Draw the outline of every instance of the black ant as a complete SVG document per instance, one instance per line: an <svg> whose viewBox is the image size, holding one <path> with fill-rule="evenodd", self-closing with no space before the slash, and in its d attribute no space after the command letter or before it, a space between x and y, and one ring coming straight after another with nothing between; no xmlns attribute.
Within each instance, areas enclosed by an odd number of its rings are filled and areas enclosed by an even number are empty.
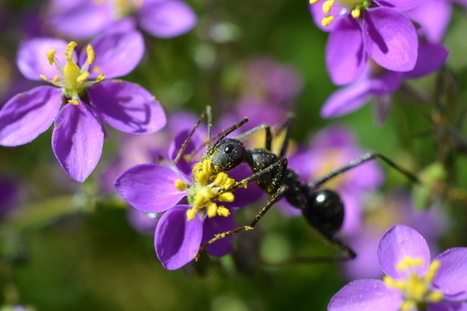
<svg viewBox="0 0 467 311"><path fill-rule="evenodd" d="M212 146L208 146L202 158L211 160L213 174L228 171L246 162L255 174L240 181L225 191L232 191L240 187L244 187L254 181L270 196L267 203L247 226L238 227L232 230L217 234L210 240L201 245L195 259L197 259L208 245L233 234L254 229L257 223L275 203L284 197L291 205L301 210L304 217L312 227L316 228L325 238L338 247L345 253L344 257L335 258L335 260L346 260L355 258L357 254L334 235L341 228L344 218L344 206L338 193L328 189L318 189L328 180L353 168L373 159L380 159L403 174L415 183L419 183L418 178L381 154L370 152L344 166L333 171L313 182L303 183L295 171L287 167L288 161L285 155L290 137L291 127L293 118L290 116L278 132L285 130L285 135L278 156L271 151L272 139L272 133L269 125L263 124L252 129L235 138L225 138L231 133L247 122L249 118L245 118L217 135L217 140ZM247 149L241 140L264 129L266 135L264 148ZM174 163L178 161L197 127L204 117L204 112L181 148ZM208 144L211 140L210 136L211 120L211 110L208 106L205 111L208 121ZM325 260L323 258L314 258L313 262Z"/></svg>

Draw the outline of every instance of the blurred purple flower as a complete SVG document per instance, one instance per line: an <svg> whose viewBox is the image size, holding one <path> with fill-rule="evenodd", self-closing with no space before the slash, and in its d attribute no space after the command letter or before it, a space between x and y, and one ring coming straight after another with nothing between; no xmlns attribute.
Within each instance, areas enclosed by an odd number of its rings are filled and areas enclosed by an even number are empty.
<svg viewBox="0 0 467 311"><path fill-rule="evenodd" d="M366 198L364 204L364 220L362 226L354 227L354 231L348 231L345 236L347 245L357 252L358 256L354 259L343 263L346 276L351 280L362 278L375 278L382 277L382 273L377 261L377 246L385 230L395 223L397 223L409 226L420 232L425 238L433 253L438 253L437 240L445 231L448 226L446 218L441 207L436 205L432 206L428 209L422 211L413 209L411 196L407 193L399 191L393 191L388 193L384 197L374 194Z"/></svg>
<svg viewBox="0 0 467 311"><path fill-rule="evenodd" d="M467 280L465 276L467 272L467 248L463 247L451 248L440 254L430 263L430 250L424 238L415 229L402 225L395 225L386 232L379 243L378 252L378 257L382 270L386 275L383 280L371 279L364 279L351 282L340 290L331 300L328 306L328 311L377 310L386 311L409 310L422 310L434 311L449 310L465 310L467 306Z"/></svg>
<svg viewBox="0 0 467 311"><path fill-rule="evenodd" d="M162 214L148 213L141 212L141 211L134 208L127 208L127 217L128 221L132 228L134 228L138 233L149 235L153 235L157 225L159 221Z"/></svg>
<svg viewBox="0 0 467 311"><path fill-rule="evenodd" d="M315 0L311 2L310 10L317 24L323 29L332 25L326 48L326 63L332 82L337 85L344 85L355 81L363 74L369 57L375 61L378 65L388 70L400 72L406 72L412 70L416 64L418 49L418 39L415 27L410 19L402 12L417 7L425 0L410 0L404 1L400 0L380 1L342 1L326 0L321 7L315 3L321 0Z"/></svg>
<svg viewBox="0 0 467 311"><path fill-rule="evenodd" d="M88 39L110 28L118 21L125 19L133 19L138 22L140 28L153 36L163 38L171 38L184 34L193 28L197 22L197 18L193 9L184 2L179 0L144 0L146 1L132 0L115 1L107 0L98 1L94 0L74 0L68 1L54 0L50 0L45 19L48 27L57 33L71 38Z"/></svg>
<svg viewBox="0 0 467 311"><path fill-rule="evenodd" d="M366 70L360 78L351 84L340 89L333 93L326 101L323 105L321 111L321 116L325 118L333 118L345 115L354 111L360 108L372 98L375 98L375 102L376 118L378 123L384 122L389 112L391 104L391 99L390 95L396 92L400 87L405 78L418 78L433 72L441 67L447 58L448 52L446 48L440 44L423 42L420 41L417 61L415 66L411 71L405 72L398 72L386 70L370 61L367 66Z"/></svg>
<svg viewBox="0 0 467 311"><path fill-rule="evenodd" d="M119 80L104 80L104 77L113 78L128 74L139 62L144 52L143 39L139 32L134 31L100 36L93 41L86 47L86 53L81 53L78 63L75 51L76 43L52 38L37 38L24 40L19 48L17 61L19 69L26 78L33 80L45 80L57 87L40 86L26 92L18 94L8 101L0 112L0 146L18 146L29 142L48 129L53 122L52 149L59 162L70 177L80 182L86 180L96 166L101 156L104 136L102 121L121 131L136 134L153 133L165 125L166 120L162 107L147 90L136 84ZM56 55L56 49L66 53Z"/></svg>
<svg viewBox="0 0 467 311"><path fill-rule="evenodd" d="M18 184L13 179L3 175L0 179L0 219L4 218L8 214L18 207L20 203L20 188Z"/></svg>

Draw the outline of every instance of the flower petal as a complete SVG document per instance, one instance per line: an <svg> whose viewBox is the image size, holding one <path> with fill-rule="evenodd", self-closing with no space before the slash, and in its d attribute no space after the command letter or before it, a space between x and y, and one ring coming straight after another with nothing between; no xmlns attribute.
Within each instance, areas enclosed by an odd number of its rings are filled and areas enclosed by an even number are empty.
<svg viewBox="0 0 467 311"><path fill-rule="evenodd" d="M211 218L206 218L204 222L203 231L203 236L202 241L205 242L210 240L217 234L232 230L233 230L235 226L233 214L232 213L226 217L218 216ZM206 251L211 255L215 256L220 257L233 252L232 236L229 236L217 241L206 248Z"/></svg>
<svg viewBox="0 0 467 311"><path fill-rule="evenodd" d="M367 10L363 16L362 30L365 47L368 53L374 60L379 65L389 70L404 72L412 70L416 63L418 51L418 40L416 31L412 22L403 14L392 9L384 8L376 8Z"/></svg>
<svg viewBox="0 0 467 311"><path fill-rule="evenodd" d="M60 89L48 86L40 86L23 93L18 94L8 101L0 111L0 145L7 146L18 146L30 142L50 127L60 108L62 97L62 93Z"/></svg>
<svg viewBox="0 0 467 311"><path fill-rule="evenodd" d="M144 212L157 213L165 211L177 204L187 194L177 189L174 184L177 179L184 179L181 175L167 167L155 164L141 164L132 167L121 174L115 181L115 187L117 191L123 199L135 208Z"/></svg>
<svg viewBox="0 0 467 311"><path fill-rule="evenodd" d="M86 39L94 36L105 29L108 25L112 23L114 19L112 7L113 3L110 1L103 1L97 4L95 0L69 0L65 1L59 0L51 0L47 9L45 22L49 28L60 34L70 38L81 39Z"/></svg>
<svg viewBox="0 0 467 311"><path fill-rule="evenodd" d="M427 0L375 0L375 2L381 6L393 9L399 11L405 11L416 7L423 3L423 2Z"/></svg>
<svg viewBox="0 0 467 311"><path fill-rule="evenodd" d="M156 132L166 124L166 117L162 107L148 91L142 87L136 84L124 81L116 80L102 82L94 85L88 89L89 98L97 113L110 125L121 131L136 134L148 134Z"/></svg>
<svg viewBox="0 0 467 311"><path fill-rule="evenodd" d="M138 12L141 28L148 32L151 35L162 38L170 38L181 35L191 30L197 24L197 17L192 8L183 1L175 0L159 1L145 1L142 7Z"/></svg>
<svg viewBox="0 0 467 311"><path fill-rule="evenodd" d="M342 85L354 82L357 78L361 76L365 69L367 61L367 56L364 48L362 36L362 31L359 24L350 15L346 15L337 21L332 32L330 33L326 47L326 63L332 82L337 85Z"/></svg>
<svg viewBox="0 0 467 311"><path fill-rule="evenodd" d="M467 247L450 248L439 255L435 259L440 261L441 265L433 282L435 286L439 288L446 296L453 297L447 299L458 300L458 301L467 299Z"/></svg>
<svg viewBox="0 0 467 311"><path fill-rule="evenodd" d="M414 69L408 72L404 73L404 76L408 78L417 78L422 77L435 71L439 69L445 62L448 56L449 52L443 45L439 44L435 44L424 42L419 42L419 49L417 61Z"/></svg>
<svg viewBox="0 0 467 311"><path fill-rule="evenodd" d="M426 0L423 4L405 12L410 19L420 25L422 27L417 31L423 34L429 42L437 43L442 41L451 20L452 10L452 2L443 0ZM435 19L431 18L436 15Z"/></svg>
<svg viewBox="0 0 467 311"><path fill-rule="evenodd" d="M352 282L343 287L331 300L328 306L328 311L368 311L372 310L387 311L398 311L402 302L402 298L400 293L396 289L387 287L382 280L364 279Z"/></svg>
<svg viewBox="0 0 467 311"><path fill-rule="evenodd" d="M78 105L67 104L60 112L56 118L52 135L52 148L58 161L69 176L77 181L81 182L85 181L97 165L101 155L102 151L104 136L102 124L88 105L81 103Z"/></svg>
<svg viewBox="0 0 467 311"><path fill-rule="evenodd" d="M49 79L52 79L59 74L55 66L50 64L46 53L51 50L56 50L57 52L54 56L63 64L65 64L64 52L68 43L63 40L55 38L30 38L22 41L18 49L17 58L17 64L20 71L25 77L31 80L42 81L42 79L38 76L41 74L45 76Z"/></svg>
<svg viewBox="0 0 467 311"><path fill-rule="evenodd" d="M108 80L109 79L123 76L131 72L140 62L144 53L144 43L142 35L139 31L129 30L130 31L106 33L97 37L89 43L94 48L95 54L95 59L93 63L90 67L90 78L94 78L101 74L104 74ZM87 53L80 53L80 64L84 64L87 57Z"/></svg>
<svg viewBox="0 0 467 311"><path fill-rule="evenodd" d="M467 311L467 302L449 301L441 301L443 302L435 303L430 303L427 308L427 311Z"/></svg>
<svg viewBox="0 0 467 311"><path fill-rule="evenodd" d="M178 205L166 212L161 218L156 228L154 242L156 253L163 266L169 270L174 270L180 268L189 262L193 260L200 246L202 234L203 226L201 219L197 217L187 222L186 212L190 206L183 205Z"/></svg>
<svg viewBox="0 0 467 311"><path fill-rule="evenodd" d="M396 265L402 261L404 257L408 257L416 259L420 258L424 261L422 264L414 269L421 277L425 274L430 263L430 251L424 237L419 234L416 230L404 225L396 225L387 230L383 236L378 247L378 256L381 267L384 273L392 278L397 279L403 278L406 274L397 269L396 270Z"/></svg>
<svg viewBox="0 0 467 311"><path fill-rule="evenodd" d="M370 99L371 95L370 91L372 85L370 80L365 80L361 79L361 80L354 83L350 85L337 90L332 94L328 98L323 105L321 109L320 114L323 118L333 118L345 115L350 113L360 108Z"/></svg>

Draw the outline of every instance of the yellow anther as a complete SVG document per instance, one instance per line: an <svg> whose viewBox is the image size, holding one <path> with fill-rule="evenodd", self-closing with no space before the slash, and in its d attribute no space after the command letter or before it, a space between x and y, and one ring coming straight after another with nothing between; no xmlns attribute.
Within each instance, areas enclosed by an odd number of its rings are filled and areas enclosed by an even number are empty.
<svg viewBox="0 0 467 311"><path fill-rule="evenodd" d="M214 181L214 185L218 187L222 187L229 178L229 177L225 172L221 172L219 173L218 173Z"/></svg>
<svg viewBox="0 0 467 311"><path fill-rule="evenodd" d="M197 194L193 202L193 208L196 210L198 210L203 207L204 203L205 205L206 198L200 194Z"/></svg>
<svg viewBox="0 0 467 311"><path fill-rule="evenodd" d="M84 72L77 77L77 82L82 82L86 80L89 75L89 72L85 71L87 72Z"/></svg>
<svg viewBox="0 0 467 311"><path fill-rule="evenodd" d="M190 210L187 210L186 215L187 217L187 221L191 221L190 220L194 219L194 218L196 215L196 211L192 209L188 209Z"/></svg>
<svg viewBox="0 0 467 311"><path fill-rule="evenodd" d="M179 179L177 179L174 184L177 189L177 190L182 191L186 190L187 188L187 184L182 181Z"/></svg>
<svg viewBox="0 0 467 311"><path fill-rule="evenodd" d="M413 267L417 267L422 265L424 261L422 258L414 258L406 256L398 263L397 262L396 268L397 270L402 271L406 270Z"/></svg>
<svg viewBox="0 0 467 311"><path fill-rule="evenodd" d="M233 202L234 200L234 194L233 196L232 192L227 192L223 193L218 196L218 200L224 202Z"/></svg>
<svg viewBox="0 0 467 311"><path fill-rule="evenodd" d="M311 4L314 4L322 0L309 0L310 5Z"/></svg>
<svg viewBox="0 0 467 311"><path fill-rule="evenodd" d="M322 20L321 25L324 27L328 26L333 20L334 18L334 16L330 15L325 16Z"/></svg>
<svg viewBox="0 0 467 311"><path fill-rule="evenodd" d="M444 294L440 291L433 291L429 293L428 298L429 301L434 303L442 301L444 297Z"/></svg>
<svg viewBox="0 0 467 311"><path fill-rule="evenodd" d="M48 79L45 75L41 74L38 76L45 81L48 81Z"/></svg>
<svg viewBox="0 0 467 311"><path fill-rule="evenodd" d="M92 64L94 61L95 57L95 53L93 48L89 43L86 48L87 56L87 62L88 64Z"/></svg>
<svg viewBox="0 0 467 311"><path fill-rule="evenodd" d="M68 100L69 103L73 105L79 105L79 101L75 99L71 99L73 100Z"/></svg>
<svg viewBox="0 0 467 311"><path fill-rule="evenodd" d="M46 54L48 59L49 64L52 65L54 64L55 60L55 56L56 50L52 49L53 50L49 50Z"/></svg>
<svg viewBox="0 0 467 311"><path fill-rule="evenodd" d="M54 83L55 83L59 81L60 81L60 77L58 75L54 76L54 78L50 81Z"/></svg>
<svg viewBox="0 0 467 311"><path fill-rule="evenodd" d="M104 74L101 74L97 77L96 77L95 81L98 82L102 82L100 81L104 80L105 76Z"/></svg>
<svg viewBox="0 0 467 311"><path fill-rule="evenodd" d="M230 212L227 208L223 206L219 206L217 209L217 215L224 217L226 217L230 215Z"/></svg>
<svg viewBox="0 0 467 311"><path fill-rule="evenodd" d="M323 13L330 13L331 9L334 4L334 0L328 0L323 3L322 8Z"/></svg>
<svg viewBox="0 0 467 311"><path fill-rule="evenodd" d="M431 282L434 278L441 265L441 262L438 260L433 260L430 265L427 272L424 277L423 279L427 282Z"/></svg>
<svg viewBox="0 0 467 311"><path fill-rule="evenodd" d="M65 58L67 61L68 62L72 62L73 60L73 53L72 53L74 49L77 45L77 43L72 41L70 41L67 46L66 49L65 54Z"/></svg>
<svg viewBox="0 0 467 311"><path fill-rule="evenodd" d="M217 215L217 204L213 202L209 202L206 207L206 215L210 218L211 218Z"/></svg>
<svg viewBox="0 0 467 311"><path fill-rule="evenodd" d="M357 7L351 10L351 16L354 18L356 18L360 17L361 13L361 11L359 7Z"/></svg>
<svg viewBox="0 0 467 311"><path fill-rule="evenodd" d="M412 300L406 300L401 304L400 309L401 311L414 310L418 309L417 308L416 302L415 302Z"/></svg>

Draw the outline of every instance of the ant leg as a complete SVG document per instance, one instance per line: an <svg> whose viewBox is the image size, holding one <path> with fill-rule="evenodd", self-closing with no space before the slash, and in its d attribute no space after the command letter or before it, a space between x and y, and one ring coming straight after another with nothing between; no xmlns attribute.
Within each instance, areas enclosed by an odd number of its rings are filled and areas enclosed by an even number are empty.
<svg viewBox="0 0 467 311"><path fill-rule="evenodd" d="M263 129L265 130L265 136L266 134L265 141L265 149L269 151L271 151L272 139L272 134L270 126L266 124L262 124L256 127L255 127L236 137L237 138L235 139L242 140L251 135Z"/></svg>
<svg viewBox="0 0 467 311"><path fill-rule="evenodd" d="M195 257L195 260L198 260L203 251L210 245L217 241L234 234L245 231L253 230L256 225L259 221L276 202L283 197L284 193L286 192L288 188L286 185L282 185L277 191L277 192L272 195L266 205L262 208L249 225L245 226L238 227L232 230L217 234L213 238L201 245Z"/></svg>
<svg viewBox="0 0 467 311"><path fill-rule="evenodd" d="M343 256L330 257L326 256L318 257L297 257L292 259L292 262L305 263L333 262L338 261L345 261L353 259L357 256L355 252L322 224L316 219L307 218L311 226L315 228L322 236L332 244L337 246L343 253Z"/></svg>
<svg viewBox="0 0 467 311"><path fill-rule="evenodd" d="M288 145L290 138L293 120L295 119L294 114L289 114L289 115L286 121L277 132L276 135L280 133L284 130L286 131L284 139L279 153L279 157L284 157L288 147Z"/></svg>
<svg viewBox="0 0 467 311"><path fill-rule="evenodd" d="M380 154L372 152L369 152L358 159L351 162L347 165L337 169L331 172L317 180L309 183L305 186L311 191L317 188L330 179L340 174L360 165L368 161L378 158L382 160L395 169L401 173L413 182L419 184L421 184L419 180L415 175L401 167L388 158Z"/></svg>
<svg viewBox="0 0 467 311"><path fill-rule="evenodd" d="M176 165L184 153L185 150L196 130L204 119L206 117L208 121L208 141L210 138L212 123L212 113L211 108L210 106L206 106L206 108L200 116L198 120L191 131L190 132L180 148L175 159L173 160L173 164Z"/></svg>

